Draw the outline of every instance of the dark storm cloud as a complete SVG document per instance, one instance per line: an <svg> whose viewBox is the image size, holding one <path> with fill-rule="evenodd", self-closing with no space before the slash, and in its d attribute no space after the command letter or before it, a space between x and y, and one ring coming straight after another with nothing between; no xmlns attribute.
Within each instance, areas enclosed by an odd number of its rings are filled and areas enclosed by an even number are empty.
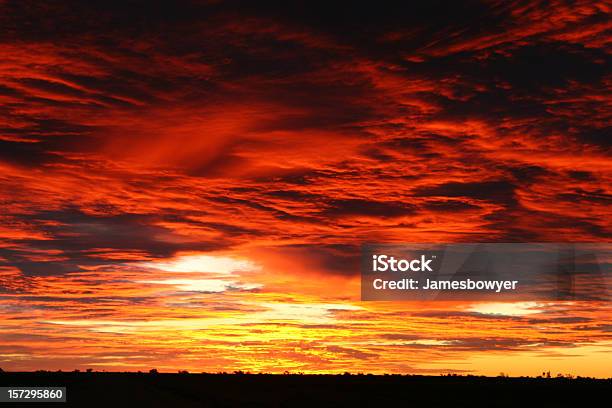
<svg viewBox="0 0 612 408"><path fill-rule="evenodd" d="M366 216L386 218L399 217L414 214L416 211L416 207L408 203L394 202L385 202L373 201L362 199L339 199L337 200L331 200L327 202L328 207L323 212L324 215L330 217L357 216Z"/></svg>
<svg viewBox="0 0 612 408"><path fill-rule="evenodd" d="M400 346L405 348L424 349L439 347L448 352L453 351L514 351L538 346L541 347L574 347L573 342L557 341L553 341L546 339L525 339L513 337L465 337L460 339L450 338L439 338L435 340L443 344L440 346L435 346L421 340L430 340L425 337L411 334L397 333L389 333L382 336L384 339L401 342L395 346ZM467 316L450 312L448 318L466 317ZM426 313L423 317L430 317ZM504 319L501 316L500 321ZM438 317L434 314L433 317Z"/></svg>
<svg viewBox="0 0 612 408"><path fill-rule="evenodd" d="M38 143L24 142L16 142L0 140L0 161L3 161L15 164L27 166L36 166L52 162L60 161L62 159L58 155L48 152L43 145Z"/></svg>
<svg viewBox="0 0 612 408"><path fill-rule="evenodd" d="M554 174L544 167L538 166L533 165L531 166L511 167L506 170L515 178L516 182L520 184L531 183L551 175Z"/></svg>
<svg viewBox="0 0 612 408"><path fill-rule="evenodd" d="M71 0L60 3L45 3L30 1L19 2L15 1L3 2L5 32L0 38L10 39L16 35L31 41L61 40L72 39L76 36L86 33L107 33L97 40L106 41L112 46L111 37L115 34L134 34L144 30L159 29L169 24L183 22L192 22L210 15L209 8L201 7L202 3L187 1L173 3L137 1L127 3L120 1L113 1L84 3L79 1ZM146 16L142 13L146 10Z"/></svg>
<svg viewBox="0 0 612 408"><path fill-rule="evenodd" d="M484 58L477 58L482 51L477 50L431 58L419 64L407 62L405 66L406 71L416 71L429 78L446 77L454 74L459 80L459 93L468 96L482 95L482 100L492 102L494 107L502 108L511 113L514 106L503 103L514 94L536 101L544 95L573 81L591 84L601 84L608 72L607 68L610 64L611 58L604 50L593 48L585 48L579 45L535 39L535 43L528 43L521 46L514 46L505 52L492 52ZM473 88L469 84L492 85L508 84L506 88L493 88L483 92ZM482 108L487 106L483 103L475 106ZM465 108L474 107L470 103Z"/></svg>
<svg viewBox="0 0 612 408"><path fill-rule="evenodd" d="M515 193L516 186L511 182L503 180L498 180L494 181L474 182L463 183L459 182L450 182L435 186L418 188L413 192L417 196L430 197L434 196L451 197L463 197L494 202L504 204L508 206L513 206L517 204Z"/></svg>
<svg viewBox="0 0 612 408"><path fill-rule="evenodd" d="M314 244L310 245L302 244L297 245L286 245L278 248L279 254L298 260L313 271L325 271L329 273L343 275L358 275L360 268L360 254L361 246L348 244L322 244L318 245Z"/></svg>
<svg viewBox="0 0 612 408"><path fill-rule="evenodd" d="M416 49L425 46L432 34L437 32L450 33L476 20L484 27L491 27L500 22L500 17L491 12L492 8L480 2L470 1L460 4L437 1L387 4L383 7L373 7L369 4L342 1L333 3L318 1L300 1L288 3L279 1L266 1L254 3L246 1L231 1L224 3L229 9L240 9L249 14L259 16L268 16L324 32L342 42L374 54L382 54L390 51L380 40L380 36L399 30L415 27L420 35L401 42L402 50ZM428 25L424 28L423 21L429 21ZM442 8L445 12L439 13Z"/></svg>
<svg viewBox="0 0 612 408"><path fill-rule="evenodd" d="M551 341L547 339L529 339L513 338L499 337L497 338L470 338L458 340L452 340L448 346L448 349L457 350L491 351L500 350L508 351L513 350L518 350L534 346L543 347L574 347L575 345L569 341Z"/></svg>
<svg viewBox="0 0 612 408"><path fill-rule="evenodd" d="M28 256L21 251L17 251L13 249L0 248L0 255L4 260L0 261L0 265L5 266L12 266L17 268L25 276L45 276L61 275L72 272L78 272L83 269L78 264L88 263L92 261L78 262L80 261L75 259L71 260L54 260L42 261L30 260ZM35 249L30 246L30 250Z"/></svg>
<svg viewBox="0 0 612 408"><path fill-rule="evenodd" d="M450 212L463 211L474 210L480 208L479 206L464 202L460 201L430 201L420 206L428 210L436 212Z"/></svg>
<svg viewBox="0 0 612 408"><path fill-rule="evenodd" d="M57 118L34 116L24 114L19 112L25 104L17 104L15 105L7 105L0 107L0 115L10 117L18 122L23 122L21 126L17 127L12 126L8 123L3 124L0 128L0 132L5 136L22 138L25 141L33 141L44 142L44 146L48 149L60 148L65 143L69 145L77 141L66 137L72 135L86 135L90 133L94 130L93 126L72 122ZM43 140L43 137L57 136L56 138Z"/></svg>
<svg viewBox="0 0 612 408"><path fill-rule="evenodd" d="M602 128L592 127L582 127L578 132L576 136L579 140L587 144L599 146L608 150L612 149L612 127L607 126Z"/></svg>
<svg viewBox="0 0 612 408"><path fill-rule="evenodd" d="M273 197L295 201L308 201L317 200L323 198L319 195L314 194L310 194L305 192L293 190L276 190L274 191L266 191L265 194Z"/></svg>
<svg viewBox="0 0 612 408"><path fill-rule="evenodd" d="M574 191L575 192L558 194L557 198L561 200L575 202L581 202L581 201L597 203L608 206L612 205L612 194L607 194L604 190L592 191L585 191L581 189L578 189Z"/></svg>
<svg viewBox="0 0 612 408"><path fill-rule="evenodd" d="M106 265L110 261L103 256L109 251L114 254L113 263L122 262L127 263L135 261L130 255L130 251L139 251L151 258L167 258L179 251L191 250L206 251L224 248L229 244L220 239L210 242L179 240L171 230L150 224L156 217L149 215L130 214L108 215L89 215L74 208L56 211L43 211L28 217L30 222L38 227L48 238L43 240L22 239L17 242L19 246L10 248L0 248L0 254L5 260L0 265L15 266L25 275L60 275L65 273L81 271L83 267L89 266ZM50 255L47 260L30 260L27 254L31 250L61 250L61 256ZM226 232L234 234L238 231L225 226ZM212 225L220 230L224 228L220 225ZM95 251L101 251L98 257Z"/></svg>
<svg viewBox="0 0 612 408"><path fill-rule="evenodd" d="M160 254L166 254L165 244L154 238L167 231L163 228L149 225L150 217L133 214L125 214L106 216L99 216L89 215L76 209L41 212L31 218L36 222L44 222L42 229L56 238L49 245L76 251L94 248L141 249L149 250L153 253L161 250ZM47 221L54 221L54 224L48 225Z"/></svg>

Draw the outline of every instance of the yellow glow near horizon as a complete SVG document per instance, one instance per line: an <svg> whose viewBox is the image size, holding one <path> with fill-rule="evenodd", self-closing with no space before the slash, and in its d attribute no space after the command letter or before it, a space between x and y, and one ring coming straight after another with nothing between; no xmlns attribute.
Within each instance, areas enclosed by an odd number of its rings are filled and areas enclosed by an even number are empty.
<svg viewBox="0 0 612 408"><path fill-rule="evenodd" d="M191 255L181 255L168 261L158 261L144 262L137 265L145 267L152 268L169 272L189 273L190 272L206 272L220 274L231 274L238 271L255 271L261 268L250 260L237 259L229 257L205 255L199 254L193 254Z"/></svg>

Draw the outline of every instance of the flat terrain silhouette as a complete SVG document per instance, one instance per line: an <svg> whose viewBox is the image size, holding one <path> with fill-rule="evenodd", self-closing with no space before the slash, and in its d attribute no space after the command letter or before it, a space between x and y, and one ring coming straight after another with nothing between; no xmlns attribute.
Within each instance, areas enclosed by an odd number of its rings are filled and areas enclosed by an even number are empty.
<svg viewBox="0 0 612 408"><path fill-rule="evenodd" d="M67 386L67 403L39 403L33 406L111 407L116 406L149 407L319 407L370 406L374 407L397 406L431 407L564 407L569 406L586 407L607 401L612 393L612 380L581 378L523 378L460 376L296 375L242 374L169 374L90 372L37 372L33 373L0 373L0 386ZM14 406L24 406L22 402Z"/></svg>

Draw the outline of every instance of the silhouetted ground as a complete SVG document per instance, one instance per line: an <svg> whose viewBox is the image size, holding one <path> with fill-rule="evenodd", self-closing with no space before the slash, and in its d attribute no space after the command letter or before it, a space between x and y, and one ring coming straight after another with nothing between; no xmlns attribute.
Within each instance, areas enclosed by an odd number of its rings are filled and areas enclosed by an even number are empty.
<svg viewBox="0 0 612 408"><path fill-rule="evenodd" d="M453 407L571 407L608 406L612 392L612 380L580 379L493 378L483 377L385 376L359 375L274 375L170 374L41 372L37 373L0 373L0 386L67 386L67 403L16 403L15 406L134 407L305 407L313 408L332 407Z"/></svg>

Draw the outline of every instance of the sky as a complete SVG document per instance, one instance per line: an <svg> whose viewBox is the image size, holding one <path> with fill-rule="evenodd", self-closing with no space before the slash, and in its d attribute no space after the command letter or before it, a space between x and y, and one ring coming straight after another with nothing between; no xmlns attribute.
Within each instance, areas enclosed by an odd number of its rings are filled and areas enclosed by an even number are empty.
<svg viewBox="0 0 612 408"><path fill-rule="evenodd" d="M612 323L609 300L498 302L364 302L360 300L359 254L364 242L610 242L611 230L611 4L598 1L475 1L365 6L349 2L190 1L186 2L2 1L0 5L0 367L6 370L160 370L334 373L349 372L432 374L538 375L547 372L612 378Z"/></svg>

